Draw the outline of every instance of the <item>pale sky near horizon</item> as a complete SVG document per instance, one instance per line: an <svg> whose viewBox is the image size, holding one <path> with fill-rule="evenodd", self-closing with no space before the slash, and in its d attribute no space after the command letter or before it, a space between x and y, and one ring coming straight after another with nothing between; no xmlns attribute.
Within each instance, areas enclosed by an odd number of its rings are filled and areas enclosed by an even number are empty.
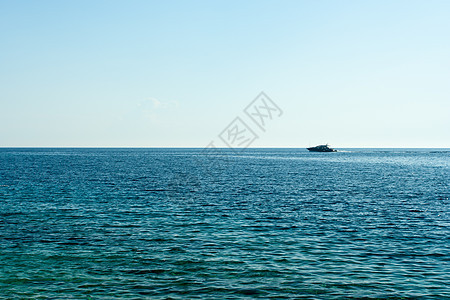
<svg viewBox="0 0 450 300"><path fill-rule="evenodd" d="M252 127L259 137L250 147L300 147L328 143L335 147L450 147L450 1L137 1L16 1L2 0L0 6L0 147L30 146L55 147L203 147L212 141L223 147L218 136L235 117L239 116L250 126L254 126L242 111L262 90L284 111L282 115L268 122L265 132Z"/></svg>

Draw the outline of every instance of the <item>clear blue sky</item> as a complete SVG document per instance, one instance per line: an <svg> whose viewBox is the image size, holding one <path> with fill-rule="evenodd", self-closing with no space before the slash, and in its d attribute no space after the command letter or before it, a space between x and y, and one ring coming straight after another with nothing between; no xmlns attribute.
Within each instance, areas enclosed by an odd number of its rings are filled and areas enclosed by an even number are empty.
<svg viewBox="0 0 450 300"><path fill-rule="evenodd" d="M237 116L244 116L242 110L261 91L265 91L284 111L283 115L270 123L252 147L302 147L327 142L337 147L450 147L450 1L284 1L44 1L12 1L2 0L0 7L0 146L72 146L203 147L212 140Z"/></svg>

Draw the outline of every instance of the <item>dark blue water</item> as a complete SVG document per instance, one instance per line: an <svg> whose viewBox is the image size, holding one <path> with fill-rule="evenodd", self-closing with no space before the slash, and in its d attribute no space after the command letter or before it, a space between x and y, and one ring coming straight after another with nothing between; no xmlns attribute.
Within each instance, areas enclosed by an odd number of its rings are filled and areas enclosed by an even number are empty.
<svg viewBox="0 0 450 300"><path fill-rule="evenodd" d="M314 153L293 149L251 149L238 154L226 150L206 157L200 149L0 149L0 298L65 298L88 299L135 298L174 299L305 298L312 299L353 298L399 298L442 299L450 297L450 203L449 199L450 157L448 150L355 149L348 152Z"/></svg>

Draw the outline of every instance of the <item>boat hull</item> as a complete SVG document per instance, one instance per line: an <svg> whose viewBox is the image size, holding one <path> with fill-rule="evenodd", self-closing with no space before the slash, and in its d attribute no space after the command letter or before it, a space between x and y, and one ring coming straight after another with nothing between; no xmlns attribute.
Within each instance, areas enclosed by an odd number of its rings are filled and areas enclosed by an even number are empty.
<svg viewBox="0 0 450 300"><path fill-rule="evenodd" d="M326 145L321 145L313 147L310 147L306 149L310 151L313 152L338 152L332 148L329 147L327 143Z"/></svg>
<svg viewBox="0 0 450 300"><path fill-rule="evenodd" d="M307 150L309 150L311 152L337 152L337 150L331 149L324 150L311 148L307 148Z"/></svg>

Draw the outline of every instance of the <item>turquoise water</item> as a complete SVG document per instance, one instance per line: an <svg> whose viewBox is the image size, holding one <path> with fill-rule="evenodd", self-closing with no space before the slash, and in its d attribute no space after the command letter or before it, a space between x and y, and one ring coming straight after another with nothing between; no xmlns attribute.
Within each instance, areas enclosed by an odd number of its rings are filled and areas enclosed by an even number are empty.
<svg viewBox="0 0 450 300"><path fill-rule="evenodd" d="M352 149L336 153L310 153L302 149L249 149L237 154L227 149L206 157L200 149L4 149L0 150L0 298L107 299L115 298L184 299L283 299L397 298L444 299L450 297L450 203L449 199L450 153L447 149Z"/></svg>

